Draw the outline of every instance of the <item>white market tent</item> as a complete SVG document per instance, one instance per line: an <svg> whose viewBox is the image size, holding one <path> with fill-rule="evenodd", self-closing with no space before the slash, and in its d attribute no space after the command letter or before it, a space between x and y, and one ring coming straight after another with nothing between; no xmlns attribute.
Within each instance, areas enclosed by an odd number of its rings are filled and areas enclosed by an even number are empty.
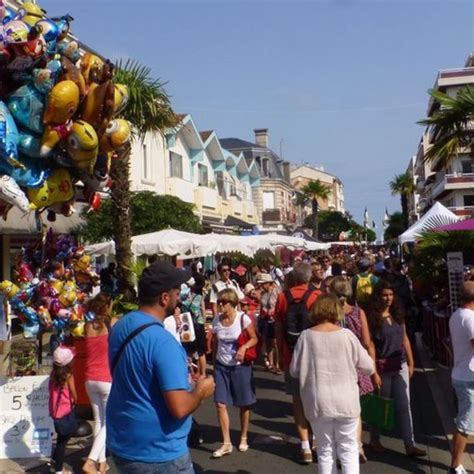
<svg viewBox="0 0 474 474"><path fill-rule="evenodd" d="M184 258L191 258L229 252L240 252L248 256L252 256L260 249L268 249L273 251L279 246L284 246L293 249L316 250L325 250L329 248L329 244L308 241L299 238L275 234L270 234L247 236L240 236L217 234L196 234L170 229L132 237L132 251L135 256L143 255L162 254ZM113 241L86 246L86 251L92 255L115 255L115 246Z"/></svg>
<svg viewBox="0 0 474 474"><path fill-rule="evenodd" d="M402 244L415 241L422 233L443 225L453 223L458 221L461 219L440 203L436 202L426 214L425 214L415 223L402 234L399 237L399 243Z"/></svg>

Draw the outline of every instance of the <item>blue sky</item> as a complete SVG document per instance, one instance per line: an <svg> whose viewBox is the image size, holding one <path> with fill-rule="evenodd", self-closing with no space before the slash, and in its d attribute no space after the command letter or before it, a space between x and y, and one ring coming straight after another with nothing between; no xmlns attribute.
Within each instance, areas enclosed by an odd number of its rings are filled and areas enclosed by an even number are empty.
<svg viewBox="0 0 474 474"><path fill-rule="evenodd" d="M403 172L416 149L422 130L415 122L425 115L428 97L427 90L432 87L439 69L462 67L469 52L474 51L474 3L470 1L382 0L273 1L269 0L170 1L48 0L40 3L52 16L69 12L74 17L73 32L83 41L112 59L133 57L149 65L157 76L168 82L166 87L176 111L192 113L199 130L214 129L221 138L236 137L252 140L254 128L269 128L271 147L278 153L281 145L284 158L295 163L307 162L324 166L325 170L339 176L344 182L347 209L361 222L365 206L380 229L385 206L391 212L399 210L399 200L390 196L388 183L395 173Z"/></svg>

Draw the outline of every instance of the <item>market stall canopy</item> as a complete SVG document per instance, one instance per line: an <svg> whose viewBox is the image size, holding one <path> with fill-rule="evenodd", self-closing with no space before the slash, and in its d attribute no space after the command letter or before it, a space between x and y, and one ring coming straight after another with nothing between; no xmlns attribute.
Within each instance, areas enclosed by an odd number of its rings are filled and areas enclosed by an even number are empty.
<svg viewBox="0 0 474 474"><path fill-rule="evenodd" d="M310 242L303 239L282 235L272 234L245 236L218 234L196 234L170 229L132 237L132 251L134 255L166 254L172 256L178 255L182 258L192 258L221 253L240 252L248 256L253 256L259 249L267 249L274 251L277 247L282 246L292 249L315 250L324 250L329 248L329 244L325 244L317 242ZM111 241L87 246L85 250L92 255L115 255L115 244Z"/></svg>
<svg viewBox="0 0 474 474"><path fill-rule="evenodd" d="M474 218L470 218L472 219L462 220L451 224L443 225L433 230L436 231L474 231Z"/></svg>
<svg viewBox="0 0 474 474"><path fill-rule="evenodd" d="M414 224L402 234L399 237L399 243L402 244L415 241L422 233L439 227L440 226L454 223L460 221L459 217L449 210L439 202L436 202L425 215L424 215Z"/></svg>

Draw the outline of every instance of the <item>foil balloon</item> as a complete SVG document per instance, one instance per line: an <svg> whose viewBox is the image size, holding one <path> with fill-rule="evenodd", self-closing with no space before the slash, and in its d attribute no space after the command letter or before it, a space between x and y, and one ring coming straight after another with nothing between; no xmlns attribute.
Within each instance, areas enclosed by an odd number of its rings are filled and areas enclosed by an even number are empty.
<svg viewBox="0 0 474 474"><path fill-rule="evenodd" d="M25 339L33 339L37 337L40 331L40 325L38 322L34 323L29 322L25 322L23 325L23 335Z"/></svg>
<svg viewBox="0 0 474 474"><path fill-rule="evenodd" d="M89 85L92 83L101 83L104 73L105 62L97 56L91 53L86 53L81 60L81 71L84 78L87 84Z"/></svg>
<svg viewBox="0 0 474 474"><path fill-rule="evenodd" d="M85 333L85 323L84 321L80 321L70 327L70 333L75 337L84 337Z"/></svg>
<svg viewBox="0 0 474 474"><path fill-rule="evenodd" d="M9 109L17 123L38 134L42 134L44 129L43 122L43 116L45 105L44 95L42 95L32 82L19 88L11 94L7 100L7 104Z"/></svg>
<svg viewBox="0 0 474 474"><path fill-rule="evenodd" d="M29 202L27 197L23 190L19 186L15 180L11 177L7 175L2 175L0 178L0 198L5 201L12 205L17 207L24 212L29 211Z"/></svg>
<svg viewBox="0 0 474 474"><path fill-rule="evenodd" d="M40 6L35 3L31 2L24 2L21 6L16 15L14 19L21 20L30 26L33 26L44 17L45 12Z"/></svg>
<svg viewBox="0 0 474 474"><path fill-rule="evenodd" d="M45 306L39 306L37 310L37 313L41 323L46 329L50 329L52 326L52 320L51 315L47 307Z"/></svg>
<svg viewBox="0 0 474 474"><path fill-rule="evenodd" d="M24 44L28 41L29 31L30 31L28 25L24 22L20 20L13 20L5 24L4 28L6 40L7 44L11 46L17 44Z"/></svg>
<svg viewBox="0 0 474 474"><path fill-rule="evenodd" d="M89 91L85 99L81 116L83 120L91 124L96 129L99 136L104 132L113 115L114 109L114 87L111 80L108 80L101 84L91 84Z"/></svg>
<svg viewBox="0 0 474 474"><path fill-rule="evenodd" d="M75 65L81 57L79 46L77 41L71 41L69 42L65 41L60 42L57 47L58 54L71 60Z"/></svg>
<svg viewBox="0 0 474 474"><path fill-rule="evenodd" d="M51 20L55 21L59 31L58 41L63 41L67 36L70 30L70 25L73 20L73 19L72 15L67 14L60 17L55 17Z"/></svg>
<svg viewBox="0 0 474 474"><path fill-rule="evenodd" d="M81 100L85 96L87 92L85 80L79 69L70 59L66 57L61 57L61 65L63 73L60 78L60 80L70 80L74 82L78 86Z"/></svg>
<svg viewBox="0 0 474 474"><path fill-rule="evenodd" d="M80 95L78 86L72 80L65 80L56 84L48 95L47 106L44 115L43 120L45 124L64 124L73 117L79 104Z"/></svg>
<svg viewBox="0 0 474 474"><path fill-rule="evenodd" d="M22 157L17 161L21 167L11 168L7 171L5 171L0 162L0 172L3 170L11 176L21 187L34 188L41 186L49 176L52 170L44 164L46 163L39 162L26 157Z"/></svg>
<svg viewBox="0 0 474 474"><path fill-rule="evenodd" d="M21 153L31 158L35 158L40 157L42 142L40 137L31 133L31 132L20 131L19 136L19 141L18 148Z"/></svg>
<svg viewBox="0 0 474 474"><path fill-rule="evenodd" d="M51 156L54 149L59 142L67 139L71 131L73 123L70 121L65 124L47 125L41 141L40 156L45 157ZM60 165L69 167L73 166L73 162L68 155L59 150L54 158Z"/></svg>
<svg viewBox="0 0 474 474"><path fill-rule="evenodd" d="M12 282L8 280L3 280L0 284L0 292L2 293L9 299L13 298L20 290L18 286Z"/></svg>
<svg viewBox="0 0 474 474"><path fill-rule="evenodd" d="M20 166L17 160L18 154L18 149L19 135L16 123L5 103L0 101L0 158L13 167Z"/></svg>
<svg viewBox="0 0 474 474"><path fill-rule="evenodd" d="M121 113L125 109L128 104L129 98L129 92L127 86L123 84L114 84L114 108L113 115L115 116Z"/></svg>
<svg viewBox="0 0 474 474"><path fill-rule="evenodd" d="M67 141L67 150L75 165L79 169L92 174L98 155L98 139L97 134L92 125L82 120L78 120L73 123L72 128Z"/></svg>
<svg viewBox="0 0 474 474"><path fill-rule="evenodd" d="M116 151L122 148L128 143L130 142L131 135L131 131L129 122L123 119L114 119L108 124L106 129L100 140L100 151L105 153L109 152Z"/></svg>
<svg viewBox="0 0 474 474"><path fill-rule="evenodd" d="M63 168L59 168L52 171L51 175L44 182L41 186L35 189L28 189L28 197L31 203L31 207L37 209L44 208L57 203L70 201L74 196L74 189L69 171Z"/></svg>

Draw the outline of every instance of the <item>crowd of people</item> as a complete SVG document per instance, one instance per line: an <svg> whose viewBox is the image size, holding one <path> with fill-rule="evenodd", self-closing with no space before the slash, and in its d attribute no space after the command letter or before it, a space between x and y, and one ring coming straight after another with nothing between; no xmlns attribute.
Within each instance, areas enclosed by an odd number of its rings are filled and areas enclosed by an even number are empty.
<svg viewBox="0 0 474 474"><path fill-rule="evenodd" d="M93 409L95 424L93 447L83 467L83 472L106 472L106 446L119 473L194 473L188 445L193 414L205 399L213 396L223 443L211 455L216 459L233 453L228 408L234 406L240 409L240 435L238 450L245 453L251 446L249 425L252 409L258 398L253 382L254 364L262 362L264 368L276 376L284 377L286 392L292 399L295 433L300 441L296 461L310 465L316 451L319 473L335 474L339 462L343 473L359 473L359 464L368 461L362 441L360 397L372 393L394 400L397 423L408 457L426 456L425 451L416 446L410 402L410 381L415 369L411 339L418 323L416 304L410 283L398 259L383 252L352 255L342 249L332 254L298 258L290 265L277 268L270 259L241 276L235 273L229 260L220 260L215 278L209 278L195 263L187 270L175 268L170 262L155 261L143 271L138 283L138 310L130 312L116 322L112 317L110 299L103 291L89 302L89 308L97 317L86 328L86 348L87 352L86 387ZM56 472L61 473L65 447L70 435L70 415L76 395L71 365L73 353L61 345L54 353L54 367L50 385L51 394L50 409L58 435L54 456ZM194 324L195 341L184 344L164 327L166 318L175 318L178 324L180 312L190 313ZM372 427L370 434L370 448L375 452L384 452L380 432ZM453 463L456 470L464 448L462 435L470 432L460 428L459 442L462 449ZM458 383L466 393L466 380ZM206 317L213 320L207 328Z"/></svg>

